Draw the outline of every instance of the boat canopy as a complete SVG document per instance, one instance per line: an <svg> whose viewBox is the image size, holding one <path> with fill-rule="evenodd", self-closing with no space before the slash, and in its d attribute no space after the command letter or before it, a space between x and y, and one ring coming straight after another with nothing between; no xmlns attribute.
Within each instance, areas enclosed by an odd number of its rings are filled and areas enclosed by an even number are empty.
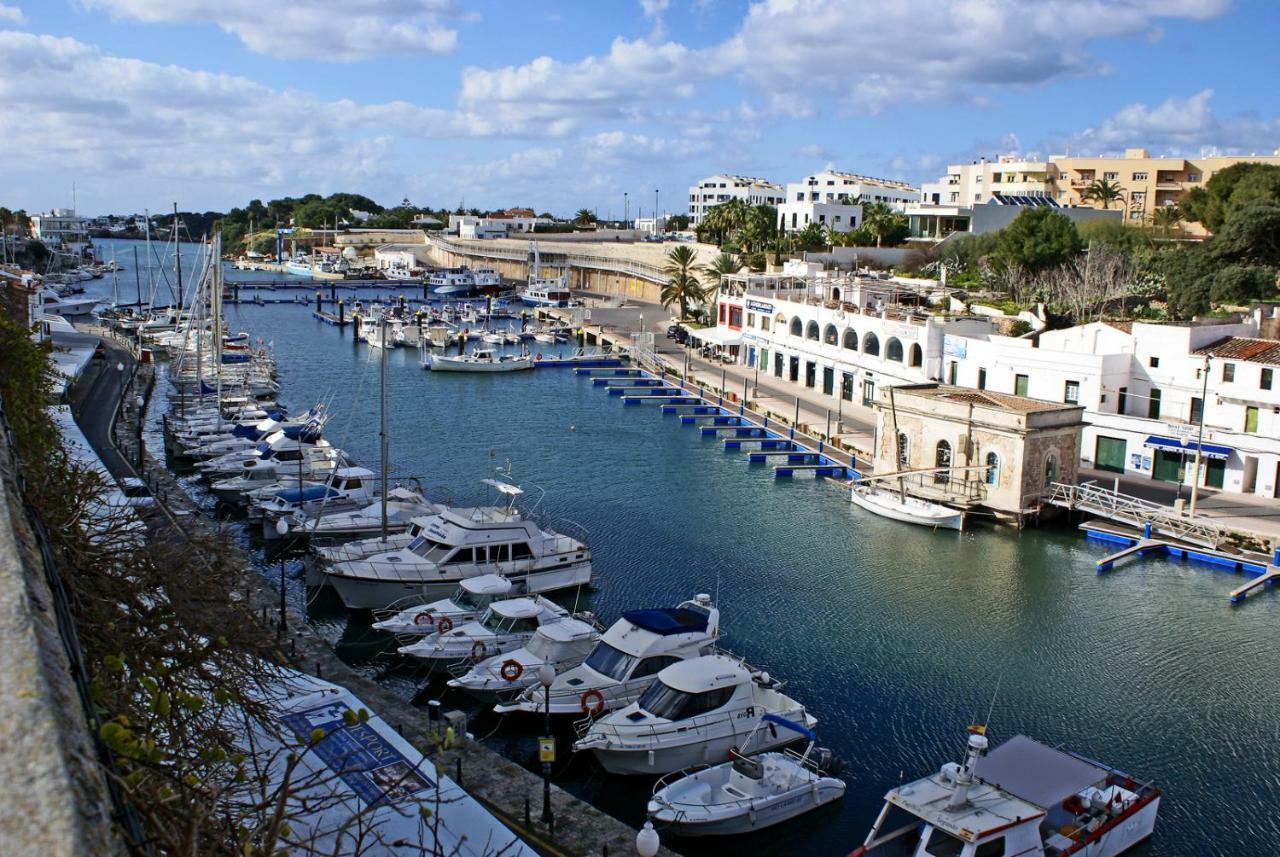
<svg viewBox="0 0 1280 857"><path fill-rule="evenodd" d="M521 488L499 480L487 478L482 480L483 483L492 487L500 493L510 496L516 496L524 493Z"/></svg>
<svg viewBox="0 0 1280 857"><path fill-rule="evenodd" d="M803 736L811 741L816 741L817 737L816 733L803 725L771 713L765 713L761 719L765 722L772 723L795 732Z"/></svg>
<svg viewBox="0 0 1280 857"><path fill-rule="evenodd" d="M504 618L534 618L542 613L542 606L532 598L516 598L493 603L490 608L492 612Z"/></svg>
<svg viewBox="0 0 1280 857"><path fill-rule="evenodd" d="M987 783L998 784L999 789L1031 804L1047 809L1107 778L1108 770L1078 757L1047 746L1022 735L1016 735L979 759L975 765L975 775Z"/></svg>
<svg viewBox="0 0 1280 857"><path fill-rule="evenodd" d="M667 636L684 633L706 632L708 625L708 615L704 612L684 607L658 608L624 611L622 617L637 627L660 636Z"/></svg>
<svg viewBox="0 0 1280 857"><path fill-rule="evenodd" d="M468 592L477 595L495 595L506 594L511 590L513 585L509 579L496 574L486 574L464 579L461 583L461 587Z"/></svg>
<svg viewBox="0 0 1280 857"><path fill-rule="evenodd" d="M313 485L300 488L285 489L277 493L276 497L290 503L307 502L323 499L331 493L330 489L323 485Z"/></svg>

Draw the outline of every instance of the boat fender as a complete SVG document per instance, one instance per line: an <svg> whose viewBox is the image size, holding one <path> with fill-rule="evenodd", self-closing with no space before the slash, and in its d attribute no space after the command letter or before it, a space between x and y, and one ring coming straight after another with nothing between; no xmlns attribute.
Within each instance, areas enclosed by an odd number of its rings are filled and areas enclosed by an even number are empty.
<svg viewBox="0 0 1280 857"><path fill-rule="evenodd" d="M479 661L483 659L485 655L486 649L485 642L478 640L473 643L471 651L471 657L473 661Z"/></svg>
<svg viewBox="0 0 1280 857"><path fill-rule="evenodd" d="M440 618L438 625L438 632L442 635L453 629L453 622L449 617L445 616Z"/></svg>
<svg viewBox="0 0 1280 857"><path fill-rule="evenodd" d="M732 760L735 756L739 755L739 750L737 746L730 746L726 754L726 759Z"/></svg>
<svg viewBox="0 0 1280 857"><path fill-rule="evenodd" d="M502 678L509 682L514 682L523 674L524 668L521 663L513 659L507 659L501 666L500 673Z"/></svg>
<svg viewBox="0 0 1280 857"><path fill-rule="evenodd" d="M773 739L777 739L778 735L776 724L770 721L769 726L770 734Z"/></svg>
<svg viewBox="0 0 1280 857"><path fill-rule="evenodd" d="M537 353L535 359L540 360L542 359L542 355L541 353Z"/></svg>
<svg viewBox="0 0 1280 857"><path fill-rule="evenodd" d="M413 624L419 626L433 626L435 621L433 614L427 611L422 611L415 615L413 620Z"/></svg>
<svg viewBox="0 0 1280 857"><path fill-rule="evenodd" d="M597 689L592 688L584 692L580 699L580 706L582 711L586 714L593 716L603 713L605 706L603 694Z"/></svg>

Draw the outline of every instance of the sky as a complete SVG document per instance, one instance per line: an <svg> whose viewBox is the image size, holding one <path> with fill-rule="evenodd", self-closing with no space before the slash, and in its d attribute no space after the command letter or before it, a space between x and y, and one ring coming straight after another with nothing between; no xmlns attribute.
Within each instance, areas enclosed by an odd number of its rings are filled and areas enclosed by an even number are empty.
<svg viewBox="0 0 1280 857"><path fill-rule="evenodd" d="M689 185L721 171L792 182L825 167L919 183L938 179L948 165L1013 152L1029 156L1112 153L1137 145L1157 154L1270 153L1280 146L1280 101L1274 93L1279 0L724 0L598 0L581 2L410 0L0 0L0 138L5 141L0 205L36 212L73 204L84 214L168 210L226 210L251 200L348 190L393 206L406 196L418 206L498 208L525 206L564 215L589 207L601 217L621 217L626 193L633 216L653 210L686 211Z"/></svg>

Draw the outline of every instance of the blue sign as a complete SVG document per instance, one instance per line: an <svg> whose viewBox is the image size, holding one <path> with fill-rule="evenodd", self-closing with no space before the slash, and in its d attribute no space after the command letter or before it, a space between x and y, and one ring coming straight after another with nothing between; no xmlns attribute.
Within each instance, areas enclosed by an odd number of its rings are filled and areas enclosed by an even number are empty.
<svg viewBox="0 0 1280 857"><path fill-rule="evenodd" d="M948 335L944 337L943 350L945 355L955 357L959 359L965 359L967 355L967 340L961 337L956 337Z"/></svg>
<svg viewBox="0 0 1280 857"><path fill-rule="evenodd" d="M756 312L766 314L773 314L774 308L772 305L751 300L745 300L745 306L748 311Z"/></svg>
<svg viewBox="0 0 1280 857"><path fill-rule="evenodd" d="M434 788L436 784L420 768L412 763L368 722L346 723L345 714L350 710L346 704L339 701L283 716L281 720L302 741L311 745L311 752L328 767L368 806L400 803L423 791ZM324 731L324 737L313 743L310 737L316 728Z"/></svg>

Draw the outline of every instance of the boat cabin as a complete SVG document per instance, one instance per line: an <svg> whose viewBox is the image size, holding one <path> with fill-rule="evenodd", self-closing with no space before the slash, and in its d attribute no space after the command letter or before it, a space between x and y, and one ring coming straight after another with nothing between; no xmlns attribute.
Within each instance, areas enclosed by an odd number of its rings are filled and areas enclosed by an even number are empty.
<svg viewBox="0 0 1280 857"><path fill-rule="evenodd" d="M556 610L551 603L539 598L520 597L492 602L478 623L487 631L498 636L517 634L533 634L542 624L555 621L563 615L563 610Z"/></svg>
<svg viewBox="0 0 1280 857"><path fill-rule="evenodd" d="M637 702L638 710L625 716L629 721L638 722L651 718L671 721L683 720L722 709L737 696L749 697L752 673L733 658L721 655L710 655L678 662L662 670ZM738 688L746 688L747 694L740 693Z"/></svg>
<svg viewBox="0 0 1280 857"><path fill-rule="evenodd" d="M497 574L486 574L464 579L461 583L457 592L452 599L455 605L463 611L482 612L495 602L508 596L513 588L511 581Z"/></svg>
<svg viewBox="0 0 1280 857"><path fill-rule="evenodd" d="M610 626L586 660L585 665L603 677L619 681L652 676L688 657L688 653L680 650L701 644L709 652L718 631L718 609L712 607L709 595L699 594L695 599L675 607L625 611L620 619Z"/></svg>
<svg viewBox="0 0 1280 857"><path fill-rule="evenodd" d="M597 637L597 631L592 625L579 619L567 618L540 626L525 647L529 654L539 661L554 665L569 663L578 664L594 644Z"/></svg>

